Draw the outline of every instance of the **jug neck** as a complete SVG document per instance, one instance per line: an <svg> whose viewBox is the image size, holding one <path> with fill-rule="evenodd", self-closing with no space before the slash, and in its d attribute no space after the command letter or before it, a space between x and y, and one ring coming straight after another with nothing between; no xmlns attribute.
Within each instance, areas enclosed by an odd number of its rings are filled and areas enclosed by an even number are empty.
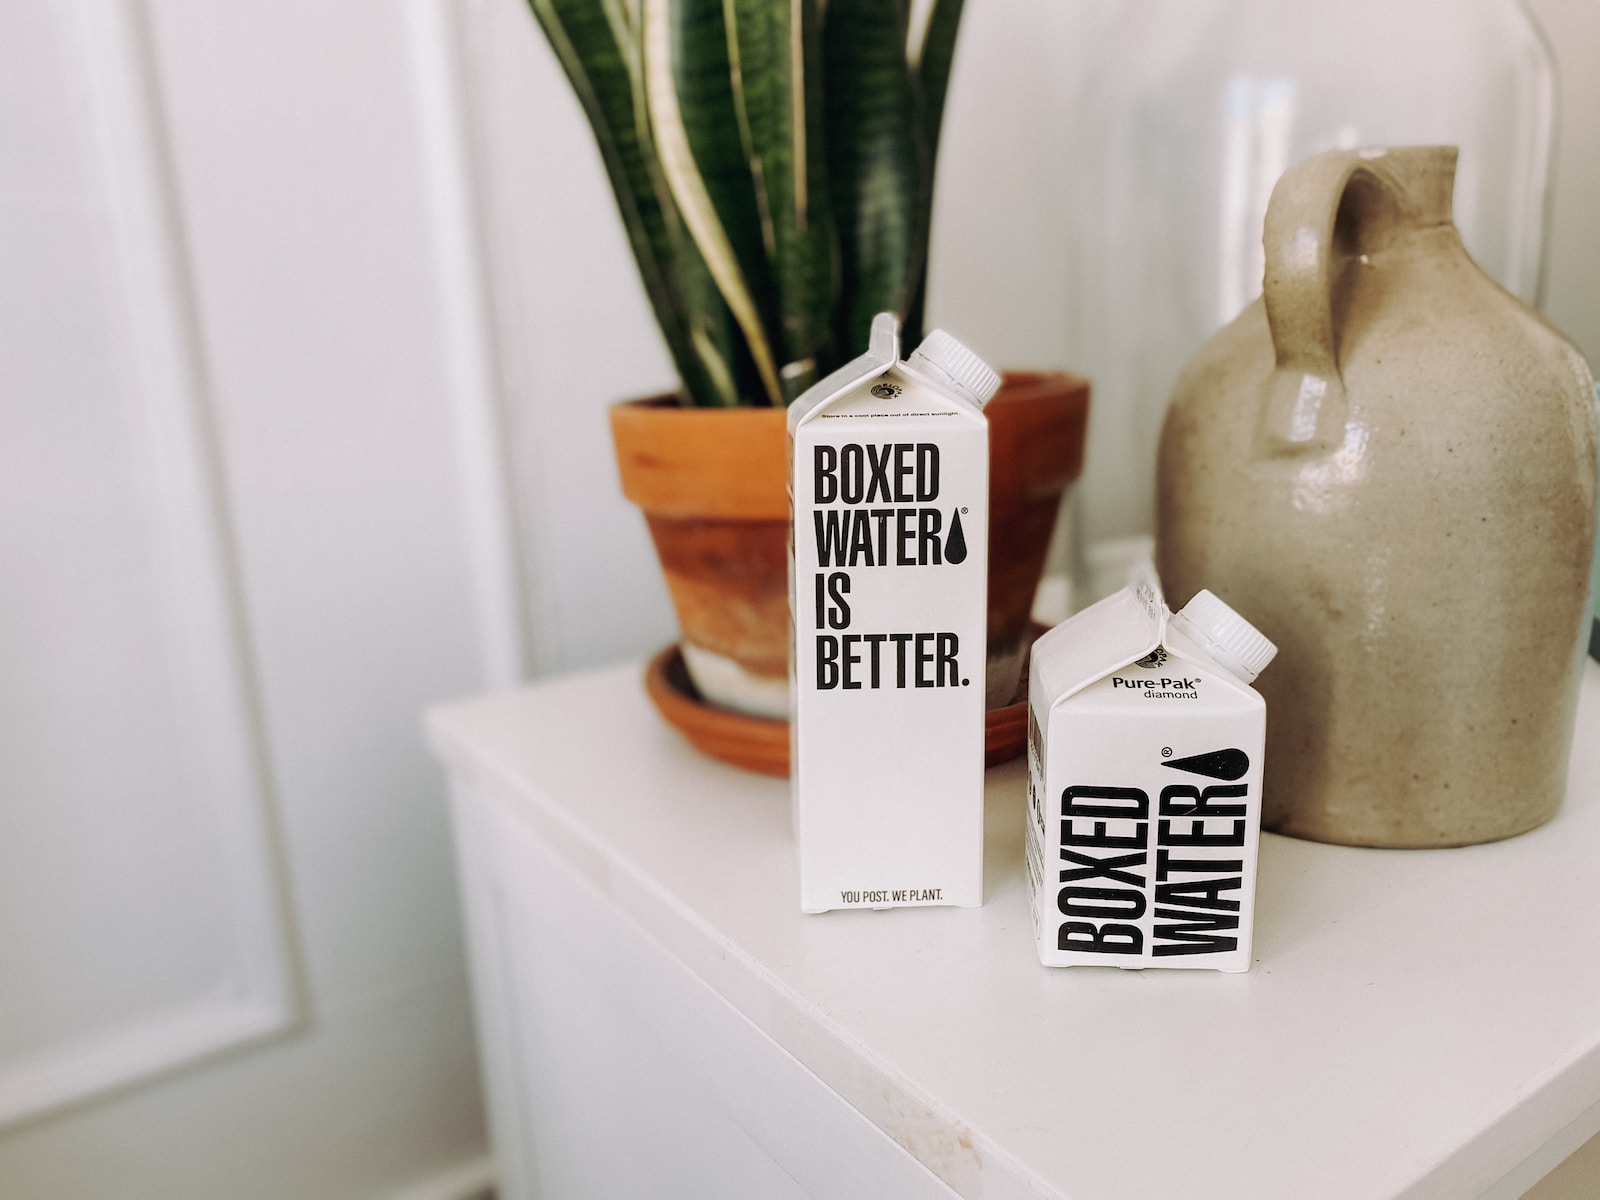
<svg viewBox="0 0 1600 1200"><path fill-rule="evenodd" d="M1417 146L1361 151L1337 204L1332 237L1334 253L1368 253L1378 249L1397 233L1452 225L1453 192L1457 155L1455 146Z"/></svg>

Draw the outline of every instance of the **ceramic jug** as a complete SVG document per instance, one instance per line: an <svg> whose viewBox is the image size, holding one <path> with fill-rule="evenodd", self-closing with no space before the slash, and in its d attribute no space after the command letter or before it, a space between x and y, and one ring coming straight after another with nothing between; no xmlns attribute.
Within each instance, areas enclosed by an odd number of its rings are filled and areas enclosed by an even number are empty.
<svg viewBox="0 0 1600 1200"><path fill-rule="evenodd" d="M1268 706L1263 825L1296 836L1358 845L1412 847L1461 845L1507 837L1546 822L1560 806L1575 715L1595 521L1597 420L1592 380L1577 350L1473 264L1450 220L1456 149L1432 147L1327 152L1301 162L1281 178L1266 210L1264 295L1202 348L1180 376L1165 420L1158 454L1157 561L1172 606L1209 587L1281 648L1259 685Z"/></svg>

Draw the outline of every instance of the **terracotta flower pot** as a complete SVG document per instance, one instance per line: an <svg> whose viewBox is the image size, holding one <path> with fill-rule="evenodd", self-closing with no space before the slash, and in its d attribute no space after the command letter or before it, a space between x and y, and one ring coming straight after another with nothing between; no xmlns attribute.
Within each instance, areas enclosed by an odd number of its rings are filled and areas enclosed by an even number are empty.
<svg viewBox="0 0 1600 1200"><path fill-rule="evenodd" d="M715 703L764 716L786 717L789 640L788 569L789 504L787 484L785 413L773 408L706 409L680 407L671 395L617 404L610 411L623 493L644 511L678 617L686 663L701 694ZM1063 492L1081 471L1088 402L1088 382L1065 373L1005 373L1001 389L987 407L991 440L988 651L991 693L1016 684L1033 602Z"/></svg>

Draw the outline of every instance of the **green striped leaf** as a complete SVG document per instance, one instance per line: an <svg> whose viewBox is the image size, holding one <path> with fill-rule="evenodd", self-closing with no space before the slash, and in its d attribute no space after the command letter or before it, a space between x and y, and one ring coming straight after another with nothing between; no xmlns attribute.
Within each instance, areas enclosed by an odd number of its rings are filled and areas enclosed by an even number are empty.
<svg viewBox="0 0 1600 1200"><path fill-rule="evenodd" d="M644 76L649 115L662 170L681 215L741 332L760 381L762 398L773 405L785 402L766 320L771 308L770 264L759 253L759 220L755 217L754 196L732 124L727 79L726 34L720 27L720 3L713 11L710 0L643 0ZM758 260L764 269L752 280L749 274ZM730 137L735 151L727 152Z"/></svg>
<svg viewBox="0 0 1600 1200"><path fill-rule="evenodd" d="M829 0L825 11L823 41L826 99L828 190L840 248L842 299L836 325L842 355L847 358L865 351L874 314L890 310L903 319L919 286L925 261L926 219L922 194L928 177L919 81L910 71L906 59L908 0Z"/></svg>
<svg viewBox="0 0 1600 1200"><path fill-rule="evenodd" d="M755 194L763 248L772 263L777 322L774 341L782 348L786 393L814 379L818 362L831 362L832 316L837 288L831 218L826 205L821 155L824 142L819 35L815 0L722 0L728 34L731 89L739 135Z"/></svg>
<svg viewBox="0 0 1600 1200"><path fill-rule="evenodd" d="M962 0L932 0L926 26L908 40L910 0L528 0L591 122L651 304L688 392L696 403L784 403L866 346L873 315L886 309L902 317L908 344L920 339L934 162Z"/></svg>
<svg viewBox="0 0 1600 1200"><path fill-rule="evenodd" d="M932 0L919 52L913 66L921 82L925 114L925 137L930 148L935 151L939 143L945 101L964 0Z"/></svg>
<svg viewBox="0 0 1600 1200"><path fill-rule="evenodd" d="M923 107L923 136L926 149L925 177L921 194L921 214L919 220L925 244L931 232L931 219L938 150L941 138L944 107L964 0L933 0L920 44L920 51L913 66L919 80ZM904 324L906 341L914 346L921 340L926 289L926 269L924 265L909 302Z"/></svg>
<svg viewBox="0 0 1600 1200"><path fill-rule="evenodd" d="M638 14L614 2L599 5L592 0L530 0L530 7L567 76L591 125L646 292L688 396L697 403L736 404L740 397L725 386L738 350L729 315L704 261L678 214L658 162L646 111Z"/></svg>

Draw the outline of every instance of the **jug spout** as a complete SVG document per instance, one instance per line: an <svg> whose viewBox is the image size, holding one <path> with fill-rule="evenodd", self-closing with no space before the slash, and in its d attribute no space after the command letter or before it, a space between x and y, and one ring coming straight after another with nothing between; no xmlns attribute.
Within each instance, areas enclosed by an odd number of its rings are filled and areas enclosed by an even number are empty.
<svg viewBox="0 0 1600 1200"><path fill-rule="evenodd" d="M1453 146L1411 146L1405 147L1363 149L1357 152L1361 160L1389 183L1399 203L1399 217L1405 224L1415 227L1450 224L1452 220L1453 193L1459 149Z"/></svg>

